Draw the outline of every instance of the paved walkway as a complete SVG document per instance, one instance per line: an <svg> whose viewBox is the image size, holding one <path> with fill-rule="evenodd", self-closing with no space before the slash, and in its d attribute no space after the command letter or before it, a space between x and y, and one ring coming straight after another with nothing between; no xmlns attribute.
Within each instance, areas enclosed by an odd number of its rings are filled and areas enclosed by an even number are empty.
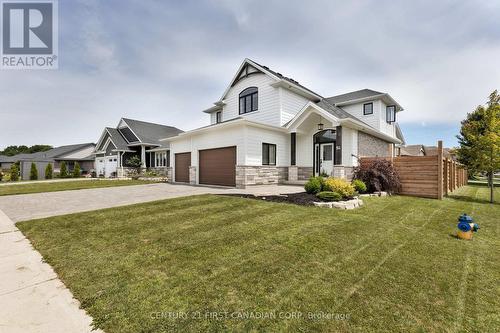
<svg viewBox="0 0 500 333"><path fill-rule="evenodd" d="M92 319L85 312L79 308L79 302L73 298L72 294L59 279L50 266L43 262L41 255L33 249L30 243L7 216L0 211L0 332L21 333L49 332L54 333L79 332L91 332L91 326Z"/></svg>
<svg viewBox="0 0 500 333"><path fill-rule="evenodd" d="M290 185L276 186L272 185L262 186L253 186L243 190L239 189L206 187L160 183L152 184L117 187L100 188L66 191L4 196L0 196L0 209L15 222L26 220L93 210L177 197L205 194L220 194L241 193L261 195L268 195L299 192L303 191L303 187Z"/></svg>

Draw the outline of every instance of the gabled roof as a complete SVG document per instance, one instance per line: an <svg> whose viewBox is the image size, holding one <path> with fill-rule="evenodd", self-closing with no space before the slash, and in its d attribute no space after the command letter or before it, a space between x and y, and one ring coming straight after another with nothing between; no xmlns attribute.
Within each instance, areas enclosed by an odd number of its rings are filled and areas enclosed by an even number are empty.
<svg viewBox="0 0 500 333"><path fill-rule="evenodd" d="M369 89L363 89L361 90L355 91L330 97L326 98L327 101L333 104L337 104L349 101L372 97L383 95L384 95L384 93L376 91Z"/></svg>
<svg viewBox="0 0 500 333"><path fill-rule="evenodd" d="M280 73L270 69L269 67L262 65L250 59L246 58L237 70L236 74L230 82L229 86L227 87L219 101L213 104L217 105L221 103L236 80L238 80L241 73L244 68L249 65L253 67L257 70L267 75L276 80L276 85L280 85L286 88L295 88L298 93L304 94L316 100L316 101L321 100L322 96L302 85L297 81L291 78L287 77ZM204 111L210 112L211 108Z"/></svg>
<svg viewBox="0 0 500 333"><path fill-rule="evenodd" d="M123 120L137 137L141 143L161 146L165 146L168 144L160 141L160 139L175 136L183 132L183 131L175 127L162 125L153 123L147 122L126 118L122 118Z"/></svg>
<svg viewBox="0 0 500 333"><path fill-rule="evenodd" d="M120 150L121 151L125 150L129 150L128 145L126 141L117 129L108 127L105 128L107 129L105 129L110 136L111 141L114 145L116 150Z"/></svg>
<svg viewBox="0 0 500 333"><path fill-rule="evenodd" d="M420 144L416 144L418 145L410 145L402 146L401 149L401 155L406 156L419 156L421 152L424 156L425 154L424 146Z"/></svg>

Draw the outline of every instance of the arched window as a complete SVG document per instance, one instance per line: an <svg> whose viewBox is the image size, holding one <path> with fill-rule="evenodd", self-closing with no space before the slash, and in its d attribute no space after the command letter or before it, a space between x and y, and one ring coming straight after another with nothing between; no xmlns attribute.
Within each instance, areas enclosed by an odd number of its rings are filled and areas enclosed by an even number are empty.
<svg viewBox="0 0 500 333"><path fill-rule="evenodd" d="M239 96L239 114L243 114L254 111L258 110L258 88L256 87L249 87L242 91Z"/></svg>

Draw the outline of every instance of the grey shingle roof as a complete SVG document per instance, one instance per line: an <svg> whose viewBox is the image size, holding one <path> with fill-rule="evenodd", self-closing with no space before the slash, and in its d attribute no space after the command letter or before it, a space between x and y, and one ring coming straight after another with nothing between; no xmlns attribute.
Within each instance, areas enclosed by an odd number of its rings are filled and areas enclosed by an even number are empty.
<svg viewBox="0 0 500 333"><path fill-rule="evenodd" d="M106 129L110 135L112 141L116 147L117 150L129 150L127 142L125 140L118 130L114 128L107 127Z"/></svg>
<svg viewBox="0 0 500 333"><path fill-rule="evenodd" d="M131 129L142 143L147 143L156 145L161 146L168 146L168 142L160 142L160 139L162 139L170 137L175 136L183 132L183 131L177 128L170 126L168 126L152 123L136 120L126 118L122 118L125 122Z"/></svg>
<svg viewBox="0 0 500 333"><path fill-rule="evenodd" d="M419 156L423 147L423 145L409 145L401 147L401 155L412 156Z"/></svg>
<svg viewBox="0 0 500 333"><path fill-rule="evenodd" d="M317 105L326 111L330 113L336 117L340 119L346 119L348 118L353 119L367 126L368 127L372 127L363 121L342 109L342 108L335 106L330 103L325 99L323 99L319 102L315 104Z"/></svg>
<svg viewBox="0 0 500 333"><path fill-rule="evenodd" d="M272 74L288 82L292 83L297 86L298 86L307 91L311 93L320 97L321 97L321 95L306 87L302 85L297 81L291 78L287 77L280 73L273 70L266 66L262 65L255 61L250 59L247 59L254 63L262 67L268 71Z"/></svg>
<svg viewBox="0 0 500 333"><path fill-rule="evenodd" d="M356 91L330 97L326 98L327 101L333 104L336 104L346 102L351 100L355 100L370 97L372 96L383 95L384 93L368 89L364 89Z"/></svg>

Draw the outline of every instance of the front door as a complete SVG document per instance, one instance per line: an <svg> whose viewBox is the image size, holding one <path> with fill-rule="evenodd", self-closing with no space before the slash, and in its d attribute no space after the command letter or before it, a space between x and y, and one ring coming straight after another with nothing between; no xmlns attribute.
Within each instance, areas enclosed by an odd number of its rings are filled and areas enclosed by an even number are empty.
<svg viewBox="0 0 500 333"><path fill-rule="evenodd" d="M329 176L333 175L333 150L334 146L333 143L326 143L320 145L320 174L326 174Z"/></svg>

